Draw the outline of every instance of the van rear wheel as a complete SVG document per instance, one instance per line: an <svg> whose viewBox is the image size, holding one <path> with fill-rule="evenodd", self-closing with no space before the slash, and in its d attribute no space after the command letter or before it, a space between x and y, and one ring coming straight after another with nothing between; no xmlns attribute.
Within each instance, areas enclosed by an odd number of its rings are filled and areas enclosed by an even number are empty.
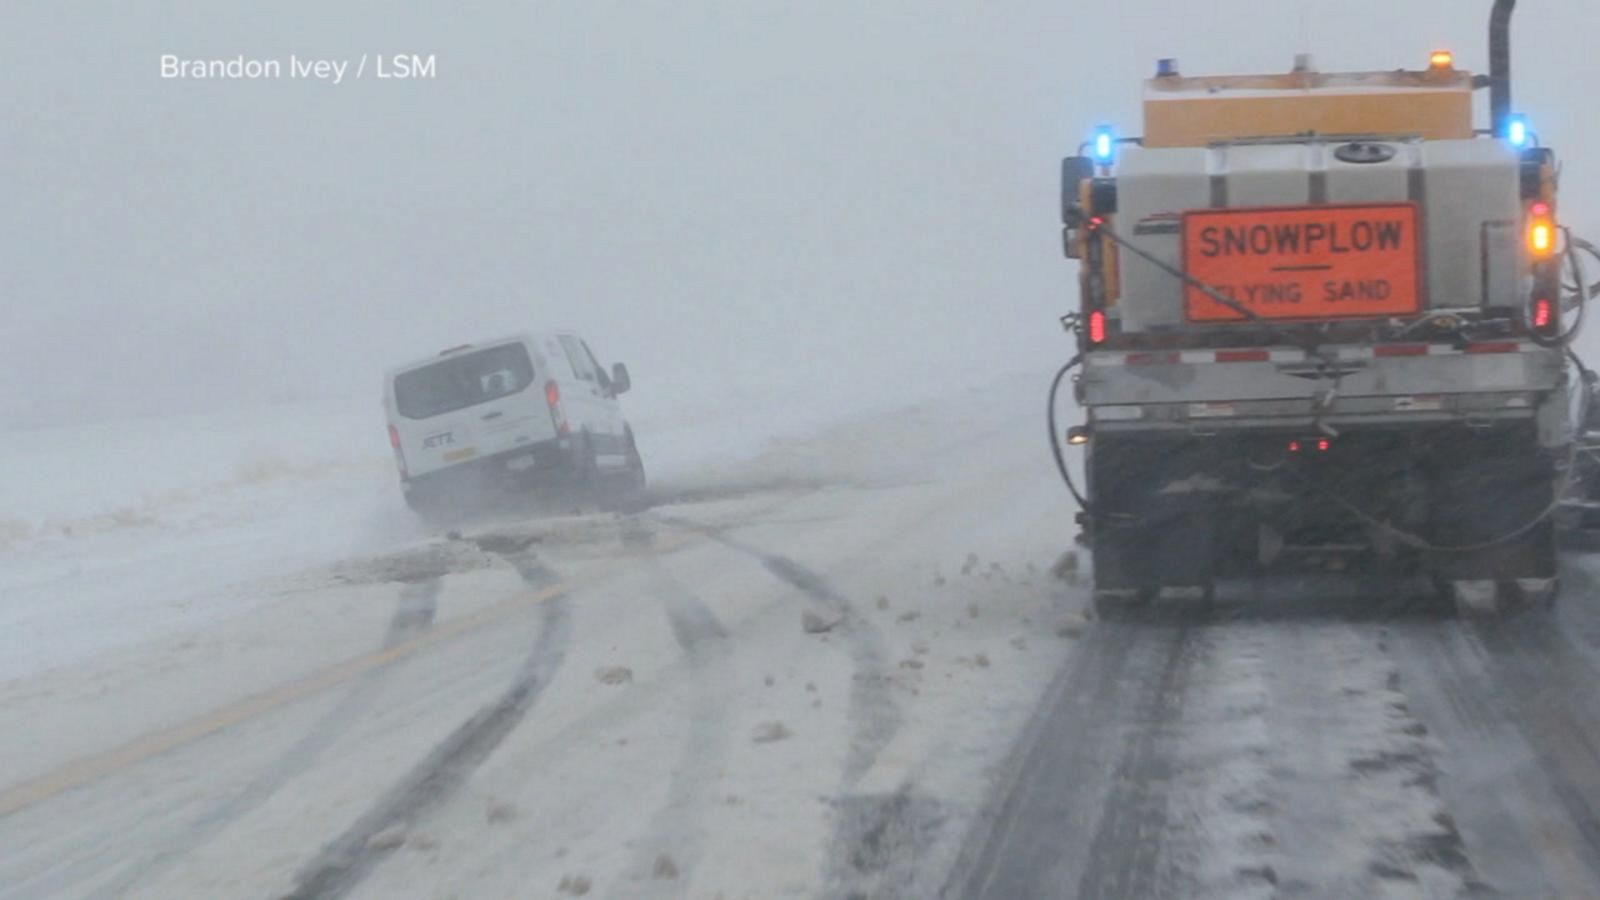
<svg viewBox="0 0 1600 900"><path fill-rule="evenodd" d="M451 506L440 496L431 492L412 491L404 494L406 505L427 528L437 528L446 522L453 513Z"/></svg>
<svg viewBox="0 0 1600 900"><path fill-rule="evenodd" d="M623 512L638 512L648 508L647 479L645 469L632 432L626 432L626 467L620 479L621 483L616 502L616 508Z"/></svg>
<svg viewBox="0 0 1600 900"><path fill-rule="evenodd" d="M593 441L585 434L576 450L574 461L574 472L573 485L577 492L579 501L594 503L603 509L607 506L604 499L605 487L598 463L598 456Z"/></svg>

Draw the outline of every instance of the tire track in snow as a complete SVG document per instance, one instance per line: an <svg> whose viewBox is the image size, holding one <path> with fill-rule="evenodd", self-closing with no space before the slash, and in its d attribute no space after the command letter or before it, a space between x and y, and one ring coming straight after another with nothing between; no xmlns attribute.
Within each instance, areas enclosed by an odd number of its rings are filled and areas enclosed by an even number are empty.
<svg viewBox="0 0 1600 900"><path fill-rule="evenodd" d="M542 604L540 624L533 645L509 688L499 698L463 723L420 762L402 780L296 875L294 887L284 896L285 900L322 900L344 896L399 847L378 845L372 839L385 831L414 824L444 800L451 796L523 719L563 664L572 637L571 609L564 593ZM530 587L541 588L558 583L556 577L530 556L505 556Z"/></svg>
<svg viewBox="0 0 1600 900"><path fill-rule="evenodd" d="M1533 615L1498 627L1478 626L1477 637L1492 656L1495 672L1507 695L1512 716L1555 789L1572 840L1578 843L1590 894L1600 894L1600 703L1596 703L1596 685L1600 685L1600 671L1542 616Z"/></svg>
<svg viewBox="0 0 1600 900"><path fill-rule="evenodd" d="M1483 889L1438 794L1435 746L1409 710L1378 630L1335 622L1214 621L1208 616L1179 616L1177 621L1099 623L1051 687L1019 742L991 810L980 817L942 895L950 897L1034 897L1459 896Z"/></svg>
<svg viewBox="0 0 1600 900"><path fill-rule="evenodd" d="M1574 814L1592 821L1594 812L1583 810L1581 796L1552 776L1539 757L1535 738L1526 734L1515 708L1521 700L1503 685L1488 651L1467 629L1459 626L1443 631L1427 627L1397 629L1392 635L1406 693L1428 730L1441 742L1445 776L1439 780L1441 793L1483 878L1495 890L1509 897L1573 897L1593 895L1600 879L1595 867L1600 854L1571 819Z"/></svg>
<svg viewBox="0 0 1600 900"><path fill-rule="evenodd" d="M846 790L870 769L878 754L898 730L901 715L889 692L890 684L887 652L882 634L868 618L860 614L849 600L832 589L825 579L789 558L763 550L728 536L726 532L674 517L660 517L661 522L704 534L722 545L755 559L770 573L801 592L839 621L838 629L845 637L854 667L849 705L852 737L843 771Z"/></svg>
<svg viewBox="0 0 1600 900"><path fill-rule="evenodd" d="M1253 623L1265 656L1268 741L1264 760L1271 778L1260 801L1276 841L1274 879L1283 892L1296 895L1381 897L1478 896L1485 889L1438 788L1440 746L1423 721L1415 716L1404 676L1391 653L1392 631L1409 625L1307 620ZM1439 632L1454 626L1436 620L1421 626Z"/></svg>
<svg viewBox="0 0 1600 900"><path fill-rule="evenodd" d="M900 728L902 713L891 697L888 654L882 632L821 576L786 556L771 553L728 536L725 532L682 519L662 517L664 523L700 532L728 548L758 560L767 571L811 599L833 617L846 640L854 671L848 708L851 735L842 772L841 787L834 802L834 820L829 845L827 882L854 897L856 891L842 885L855 881L864 871L879 868L883 855L894 851L890 845L920 831L920 826L938 814L926 809L922 800L903 792L888 796L852 794L853 790Z"/></svg>
<svg viewBox="0 0 1600 900"><path fill-rule="evenodd" d="M90 895L108 900L127 895L133 887L159 877L185 856L201 848L222 829L257 808L290 781L309 769L328 746L352 727L362 712L371 708L392 669L386 668L365 673L353 684L342 699L269 769L192 821L181 835L174 837L162 849L117 877L112 883ZM437 577L403 585L381 648L385 651L414 637L433 625L441 583Z"/></svg>
<svg viewBox="0 0 1600 900"><path fill-rule="evenodd" d="M7 887L19 889L31 896L53 896L94 879L99 873L120 868L109 882L91 890L86 896L101 898L125 897L133 888L160 876L189 854L199 850L225 827L258 807L290 781L311 767L319 755L354 724L355 715L368 706L383 685L388 668L369 671L355 682L344 698L279 758L274 765L202 813L181 824L174 822L152 851L136 850L109 856L97 831L89 837L96 849L82 853L63 852L57 865L39 877L11 882ZM440 585L435 578L402 586L381 647L384 651L416 636L432 624ZM154 822L140 807L123 810L138 821L140 827L128 829L130 837L148 831ZM106 857L103 865L85 872L87 861Z"/></svg>
<svg viewBox="0 0 1600 900"><path fill-rule="evenodd" d="M1595 575L1580 556L1562 561L1568 594L1557 614L1532 611L1505 619L1471 623L1444 636L1417 630L1396 634L1405 645L1398 658L1409 660L1423 693L1425 721L1445 739L1452 775L1441 783L1468 842L1492 886L1512 896L1600 896L1600 705L1593 686L1600 683L1600 655L1593 644L1599 599Z"/></svg>
<svg viewBox="0 0 1600 900"><path fill-rule="evenodd" d="M1506 896L1600 896L1600 752L1600 705L1593 688L1600 683L1600 587L1588 556L1567 553L1561 564L1566 596L1554 614L1530 610L1521 615L1458 626L1447 631L1418 628L1397 629L1394 636L1408 694L1415 698L1421 717L1443 743L1448 772L1439 784L1483 877Z"/></svg>
<svg viewBox="0 0 1600 900"><path fill-rule="evenodd" d="M1169 789L1176 778L1179 764L1174 746L1182 739L1182 720L1196 654L1192 628L1180 627L1157 655L1159 661L1153 677L1139 686L1122 713L1129 725L1109 794L1102 804L1102 818L1089 847L1088 863L1078 880L1078 897L1145 897L1170 896L1175 875L1173 862L1167 858Z"/></svg>
<svg viewBox="0 0 1600 900"><path fill-rule="evenodd" d="M1087 848L1098 828L1104 799L1111 791L1110 776L1117 766L1127 712L1135 703L1134 693L1155 680L1161 662L1178 642L1177 630L1104 622L1087 633L1077 652L1046 689L999 776L988 807L980 811L940 897L992 899L1074 895L1080 874L1088 867Z"/></svg>
<svg viewBox="0 0 1600 900"><path fill-rule="evenodd" d="M732 650L729 631L705 605L666 572L659 564L654 564L655 588L675 639L687 657L694 696L687 737L676 763L672 766L666 799L647 824L633 862L625 868L634 880L625 888L618 888L617 896L679 896L699 858L706 837L701 821L712 798L708 794L724 764L732 733L726 674L731 664ZM677 870L676 881L656 881L652 869L661 854L671 859Z"/></svg>

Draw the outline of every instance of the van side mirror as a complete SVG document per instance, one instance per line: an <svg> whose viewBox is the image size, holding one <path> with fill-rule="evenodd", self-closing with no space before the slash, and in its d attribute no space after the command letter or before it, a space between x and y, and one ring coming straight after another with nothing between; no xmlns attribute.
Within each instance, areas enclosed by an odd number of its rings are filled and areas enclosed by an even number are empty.
<svg viewBox="0 0 1600 900"><path fill-rule="evenodd" d="M626 366L621 363L615 363L612 368L610 389L614 395L619 395L628 391L631 387L631 380Z"/></svg>

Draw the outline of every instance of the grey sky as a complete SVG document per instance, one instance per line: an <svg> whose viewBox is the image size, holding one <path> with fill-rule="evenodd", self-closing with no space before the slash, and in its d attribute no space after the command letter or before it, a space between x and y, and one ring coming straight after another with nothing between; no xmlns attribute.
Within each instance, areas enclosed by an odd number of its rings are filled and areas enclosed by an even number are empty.
<svg viewBox="0 0 1600 900"><path fill-rule="evenodd" d="M321 3L11 2L0 30L0 197L0 348L10 376L0 383L0 423L22 425L292 398L375 399L383 365L477 337L549 322L589 331L603 357L628 360L641 387L677 392L798 381L887 393L901 376L1047 365L1070 350L1053 323L1072 304L1071 269L1058 255L1056 165L1096 120L1136 129L1139 86L1158 56L1178 56L1186 72L1279 71L1307 43L1324 69L1420 67L1433 46L1453 47L1463 67L1484 70L1487 1L1266 3L1231 0L822 2ZM1523 0L1516 26L1517 104L1566 161L1565 217L1593 233L1600 172L1590 41L1600 13L1585 0ZM178 82L159 79L159 56L356 59L377 52L434 54L439 76L430 82Z"/></svg>

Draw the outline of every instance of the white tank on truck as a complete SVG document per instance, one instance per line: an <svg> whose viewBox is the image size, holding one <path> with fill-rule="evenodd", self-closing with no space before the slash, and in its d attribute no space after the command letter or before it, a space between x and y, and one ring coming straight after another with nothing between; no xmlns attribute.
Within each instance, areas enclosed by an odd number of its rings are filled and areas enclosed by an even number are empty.
<svg viewBox="0 0 1600 900"><path fill-rule="evenodd" d="M1558 226L1555 156L1511 108L1508 29L1513 0L1498 0L1491 20L1491 75L1476 78L1439 51L1418 71L1321 73L1302 56L1289 73L1187 77L1168 59L1145 85L1143 135L1125 139L1102 127L1063 167L1065 253L1080 263L1080 309L1064 319L1080 341L1073 392L1086 418L1068 437L1086 448L1080 520L1092 552L1097 604L1104 614L1169 587L1212 589L1219 579L1285 570L1371 570L1427 575L1465 599L1552 602L1558 586L1552 513L1573 460L1569 364L1586 373L1567 349L1589 291L1578 256L1584 245ZM1487 127L1474 125L1473 94L1483 87L1491 93ZM1060 456L1055 394L1071 363L1052 387L1052 445Z"/></svg>

